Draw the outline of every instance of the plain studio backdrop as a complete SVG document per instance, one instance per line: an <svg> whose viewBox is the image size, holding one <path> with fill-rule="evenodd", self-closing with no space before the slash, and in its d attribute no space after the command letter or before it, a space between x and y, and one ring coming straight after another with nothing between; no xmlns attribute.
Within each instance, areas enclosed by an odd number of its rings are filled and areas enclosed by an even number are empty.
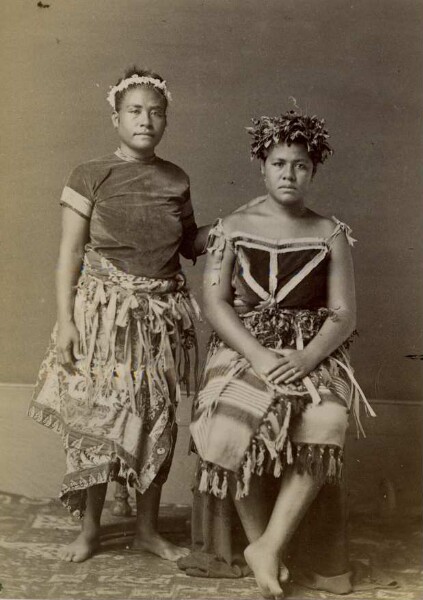
<svg viewBox="0 0 423 600"><path fill-rule="evenodd" d="M157 154L180 165L190 176L197 223L205 224L263 193L258 163L249 159L249 138L245 131L253 116L276 115L292 107L325 118L336 153L317 172L309 206L328 216L334 215L351 226L358 242L353 250L356 270L359 336L354 344L353 357L357 378L369 398L392 401L392 408L418 403L422 395L422 362L408 355L422 355L422 127L422 38L423 4L416 0L84 0L1 0L1 172L2 232L1 383L33 384L55 320L54 274L60 233L59 195L71 169L79 163L114 151L118 145L105 96L127 66L134 64L154 69L166 79L174 99L168 112L168 128ZM204 261L202 257L195 268L183 263L194 293L201 300L201 278ZM203 357L208 331L204 323L198 328ZM402 445L413 448L405 421ZM399 411L388 413L387 422L394 420Z"/></svg>

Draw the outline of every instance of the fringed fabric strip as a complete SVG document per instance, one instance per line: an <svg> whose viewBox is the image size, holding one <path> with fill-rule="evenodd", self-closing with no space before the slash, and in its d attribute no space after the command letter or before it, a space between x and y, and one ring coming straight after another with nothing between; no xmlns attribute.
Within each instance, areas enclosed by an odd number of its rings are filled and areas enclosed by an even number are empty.
<svg viewBox="0 0 423 600"><path fill-rule="evenodd" d="M331 243L341 232L345 234L347 240L349 245L352 246L358 241L352 237L352 229L346 224L337 219L335 216L332 216L332 220L336 223L335 229L328 240L328 243Z"/></svg>
<svg viewBox="0 0 423 600"><path fill-rule="evenodd" d="M333 359L336 363L348 376L351 382L351 392L350 396L349 407L352 407L357 429L357 439L360 435L360 432L365 438L366 435L360 419L360 402L362 402L368 415L372 417L377 417L375 412L367 400L361 388L355 378L352 369L349 364L346 364L337 358L333 357Z"/></svg>
<svg viewBox="0 0 423 600"><path fill-rule="evenodd" d="M214 265L209 274L211 285L218 285L220 281L220 276L221 266L226 245L228 242L232 248L232 243L226 236L223 228L222 219L217 219L211 228L208 235L207 252L214 257Z"/></svg>
<svg viewBox="0 0 423 600"><path fill-rule="evenodd" d="M242 467L237 473L233 473L205 461L200 461L197 477L199 492L211 494L221 499L226 498L228 491L228 479L231 475L236 482L235 493L235 499L240 500L249 495L251 479L254 474L260 477L265 473L279 479L287 467L292 465L297 472L301 474L308 473L320 481L336 484L342 479L343 459L343 450L337 446L313 444L295 444L288 440L283 451L271 456L262 440L255 438L253 447L256 454L259 447L260 461L255 458L252 450L247 453Z"/></svg>
<svg viewBox="0 0 423 600"><path fill-rule="evenodd" d="M115 373L126 383L133 410L137 412L135 396L140 386L144 370L148 368L150 377L163 390L167 389L168 372L175 372L179 396L179 380L189 389L190 357L191 348L197 353L194 337L194 318L200 315L198 304L193 302L193 296L184 289L184 278L178 282L179 289L168 291L169 286L173 286L175 282L164 280L151 280L131 276L125 277L106 260L102 259L103 266L107 266L109 276L103 281L85 260L84 272L80 279L75 304L75 322L79 330L82 348L86 350L85 359L88 384L95 386L92 396L93 402L97 393L104 390L104 383ZM97 365L96 377L92 379L93 359L97 344L100 317L104 325L105 339L101 349L103 356L101 365ZM117 362L115 350L117 332L124 333L124 359ZM138 336L138 364L133 369L132 332L135 320ZM159 342L158 353L151 351ZM196 354L195 365L198 369L198 358ZM198 381L198 372L194 379Z"/></svg>

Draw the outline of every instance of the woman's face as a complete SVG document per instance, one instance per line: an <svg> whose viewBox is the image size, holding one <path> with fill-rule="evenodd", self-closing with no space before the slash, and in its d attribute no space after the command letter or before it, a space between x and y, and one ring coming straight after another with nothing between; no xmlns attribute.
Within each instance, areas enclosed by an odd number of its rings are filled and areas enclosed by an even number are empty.
<svg viewBox="0 0 423 600"><path fill-rule="evenodd" d="M112 116L113 123L118 132L121 142L121 149L129 155L138 156L149 156L154 153L154 149L161 140L166 126L166 101L162 95L149 86L137 86L127 91L123 98L118 112L114 112Z"/></svg>
<svg viewBox="0 0 423 600"><path fill-rule="evenodd" d="M273 146L270 150L267 157L262 163L261 169L266 187L269 194L276 202L286 205L289 205L303 202L306 196L312 180L313 174L313 163L305 147L301 144L293 143L289 145L283 143Z"/></svg>

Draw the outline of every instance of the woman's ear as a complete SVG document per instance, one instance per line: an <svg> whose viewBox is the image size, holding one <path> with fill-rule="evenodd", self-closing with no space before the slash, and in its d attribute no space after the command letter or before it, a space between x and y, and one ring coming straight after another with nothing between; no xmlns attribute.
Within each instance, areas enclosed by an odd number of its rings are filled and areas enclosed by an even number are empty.
<svg viewBox="0 0 423 600"><path fill-rule="evenodd" d="M111 116L111 119L114 127L117 128L119 124L119 115L117 111L114 111Z"/></svg>
<svg viewBox="0 0 423 600"><path fill-rule="evenodd" d="M265 178L265 170L264 168L265 164L265 160L261 159L260 164L260 170L263 177Z"/></svg>

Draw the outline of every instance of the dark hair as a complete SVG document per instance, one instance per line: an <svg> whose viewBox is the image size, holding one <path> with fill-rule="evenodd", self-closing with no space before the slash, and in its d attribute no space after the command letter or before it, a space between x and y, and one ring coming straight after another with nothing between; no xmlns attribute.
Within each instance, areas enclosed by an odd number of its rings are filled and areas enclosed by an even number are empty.
<svg viewBox="0 0 423 600"><path fill-rule="evenodd" d="M251 157L265 160L272 146L283 143L289 145L296 143L304 145L313 164L313 173L315 173L318 163L323 163L327 157L333 154L333 150L328 142L329 135L326 129L324 120L320 120L315 116L310 117L306 115L299 114L292 110L277 117L271 117L263 116L257 119L252 119L253 126L246 129L253 139L251 143Z"/></svg>
<svg viewBox="0 0 423 600"><path fill-rule="evenodd" d="M123 76L119 79L115 85L118 85L122 81L135 75L142 77L150 77L158 80L161 82L165 81L160 75L149 69L141 69L134 65L126 70ZM115 93L115 110L119 111L122 102L125 95L127 91L139 85L135 83L130 85L124 90ZM165 102L165 110L168 106L168 101L166 97L160 89L153 87L154 90L162 96Z"/></svg>

